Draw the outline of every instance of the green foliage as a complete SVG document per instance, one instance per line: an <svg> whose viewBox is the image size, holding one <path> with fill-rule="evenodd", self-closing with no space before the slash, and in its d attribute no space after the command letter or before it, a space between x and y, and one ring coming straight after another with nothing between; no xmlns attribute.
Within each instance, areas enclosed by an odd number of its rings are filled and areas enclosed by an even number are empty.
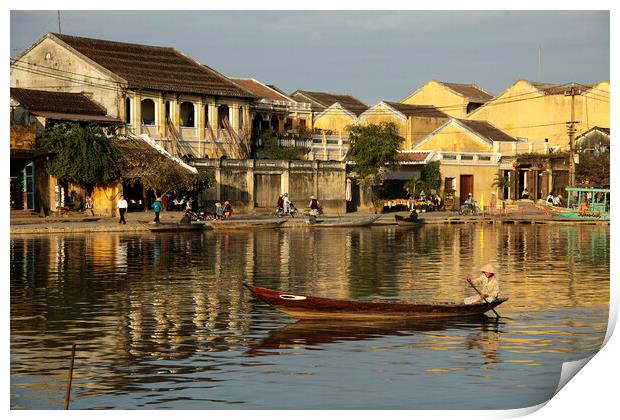
<svg viewBox="0 0 620 420"><path fill-rule="evenodd" d="M421 172L420 179L414 178L410 181L409 188L413 195L419 195L423 190L426 194L430 194L431 190L439 191L441 184L440 161L433 161L425 165Z"/></svg>
<svg viewBox="0 0 620 420"><path fill-rule="evenodd" d="M52 154L53 158L47 162L47 170L49 174L61 180L78 184L105 183L118 179L120 175L119 163L121 158L121 153L114 143L115 136L106 135L102 127L95 124L84 126L74 123L57 125L48 129L43 133L41 147Z"/></svg>
<svg viewBox="0 0 620 420"><path fill-rule="evenodd" d="M493 187L497 187L497 188L502 190L507 187L509 186L509 179L507 176L503 176L498 173L497 175L496 173L493 183L490 185Z"/></svg>
<svg viewBox="0 0 620 420"><path fill-rule="evenodd" d="M214 184L214 178L213 174L206 172L191 173L186 169L175 163L163 160L156 160L149 165L143 168L140 175L133 180L140 181L146 188L150 188L161 194L170 191L195 191L200 192Z"/></svg>
<svg viewBox="0 0 620 420"><path fill-rule="evenodd" d="M308 149L294 146L278 146L276 137L272 132L268 131L260 135L262 146L259 152L260 157L279 160L296 160L301 159L308 153ZM308 132L300 130L300 139L302 135L308 136Z"/></svg>
<svg viewBox="0 0 620 420"><path fill-rule="evenodd" d="M355 171L362 177L377 177L389 167L393 168L397 165L396 156L404 140L399 134L396 124L391 123L382 122L378 124L360 125L351 125L346 127L350 143L349 149L346 158L354 162L351 169Z"/></svg>

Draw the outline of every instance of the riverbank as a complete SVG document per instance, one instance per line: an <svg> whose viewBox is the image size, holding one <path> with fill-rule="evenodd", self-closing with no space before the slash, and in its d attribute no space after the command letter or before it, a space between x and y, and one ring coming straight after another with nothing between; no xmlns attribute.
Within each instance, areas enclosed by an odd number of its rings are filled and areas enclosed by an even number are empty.
<svg viewBox="0 0 620 420"><path fill-rule="evenodd" d="M11 235L28 234L88 233L93 232L149 232L148 225L153 221L153 212L131 212L126 214L127 224L118 224L118 218L77 215L71 215L42 217L37 215L25 216L21 214L11 215L10 231ZM497 214L481 216L462 216L455 212L435 212L421 213L419 218L425 224L468 224L472 223L497 224L575 224L598 225L605 224L609 225L609 221L595 220L556 219L545 216L543 212L512 212L501 216ZM406 216L408 212L391 212L382 214L373 224L373 226L396 225L395 215ZM307 217L300 216L296 218L286 218L280 228L304 228L309 226ZM269 215L235 215L234 220L254 221L281 220ZM183 212L163 212L161 216L161 223L177 223L183 216ZM354 221L364 216L354 213L340 216L327 216L328 220ZM205 228L210 228L208 221Z"/></svg>

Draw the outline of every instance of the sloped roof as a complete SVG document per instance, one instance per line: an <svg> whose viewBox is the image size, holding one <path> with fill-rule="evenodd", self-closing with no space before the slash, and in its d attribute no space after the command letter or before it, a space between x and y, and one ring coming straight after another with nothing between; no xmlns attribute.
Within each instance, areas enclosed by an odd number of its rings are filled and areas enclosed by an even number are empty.
<svg viewBox="0 0 620 420"><path fill-rule="evenodd" d="M323 92L315 92L298 90L290 95L295 97L295 94L300 93L314 102L319 105L319 110L323 110L337 102L345 109L357 115L358 115L368 109L368 106L356 98L350 95L334 94ZM312 109L315 109L314 105Z"/></svg>
<svg viewBox="0 0 620 420"><path fill-rule="evenodd" d="M10 96L31 112L42 111L77 114L98 115L106 116L106 110L80 93L75 93L55 92L31 89L17 88L10 88Z"/></svg>
<svg viewBox="0 0 620 420"><path fill-rule="evenodd" d="M493 96L486 92L482 88L475 84L462 84L447 82L439 82L459 94L470 99L473 102L479 102L483 103L493 99Z"/></svg>
<svg viewBox="0 0 620 420"><path fill-rule="evenodd" d="M214 95L240 97L253 97L249 93L240 88L224 76L207 66L201 65L173 48L126 43L58 34L53 35L90 59L128 82L129 88L138 89L145 89L184 93L209 94Z"/></svg>
<svg viewBox="0 0 620 420"><path fill-rule="evenodd" d="M427 151L400 151L396 156L396 160L400 162L423 162L427 159L431 152Z"/></svg>
<svg viewBox="0 0 620 420"><path fill-rule="evenodd" d="M577 139L588 135L593 132L597 131L607 136L610 136L610 128L607 128L595 126L585 132L581 133L577 138Z"/></svg>
<svg viewBox="0 0 620 420"><path fill-rule="evenodd" d="M410 116L423 117L444 118L449 119L451 117L438 109L431 105L416 105L406 104L391 102L385 102L386 104L400 112L404 115L408 117Z"/></svg>
<svg viewBox="0 0 620 420"><path fill-rule="evenodd" d="M515 142L518 140L505 132L485 121L481 120L469 120L459 119L458 121L464 125L472 131L477 133L482 136L492 141L508 141Z"/></svg>
<svg viewBox="0 0 620 420"><path fill-rule="evenodd" d="M246 78L231 78L230 79L245 90L249 92L255 96L259 98L276 101L282 101L293 102L293 100L287 96L282 94L277 90L254 79Z"/></svg>
<svg viewBox="0 0 620 420"><path fill-rule="evenodd" d="M555 84L547 83L535 82L527 81L538 90L547 95L564 95L565 93L570 87L568 84ZM585 90L590 90L595 86L592 84L579 84L575 83L575 88Z"/></svg>

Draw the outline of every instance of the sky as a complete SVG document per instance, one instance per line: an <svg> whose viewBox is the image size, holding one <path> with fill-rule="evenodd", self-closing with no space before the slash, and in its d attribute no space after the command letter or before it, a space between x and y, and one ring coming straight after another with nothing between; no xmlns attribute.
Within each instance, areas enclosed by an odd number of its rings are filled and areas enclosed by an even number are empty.
<svg viewBox="0 0 620 420"><path fill-rule="evenodd" d="M65 34L127 42L173 47L228 76L255 78L266 84L274 84L289 94L298 89L353 95L370 105L382 100L399 101L431 79L459 83L475 83L495 96L520 79L553 83L586 83L610 79L610 11L246 11L61 11L61 31ZM14 11L10 11L10 46L13 59L47 32L58 32L58 11Z"/></svg>

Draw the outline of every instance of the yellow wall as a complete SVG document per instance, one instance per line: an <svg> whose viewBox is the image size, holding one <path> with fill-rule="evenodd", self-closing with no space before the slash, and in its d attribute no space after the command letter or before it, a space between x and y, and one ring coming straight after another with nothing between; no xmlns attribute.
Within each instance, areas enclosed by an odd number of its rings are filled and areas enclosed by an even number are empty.
<svg viewBox="0 0 620 420"><path fill-rule="evenodd" d="M478 139L472 134L456 124L450 124L422 144L414 145L414 149L421 150L426 150L452 152L475 152L479 153L492 152L493 150L492 144L484 142Z"/></svg>
<svg viewBox="0 0 620 420"><path fill-rule="evenodd" d="M548 138L550 145L568 147L568 137L565 123L571 119L571 98L562 94L556 95L544 95L527 82L520 80L487 104L468 115L467 119L485 120L513 136L526 138L530 141L543 141ZM576 126L578 135L595 126L609 127L609 99L609 83L601 82L595 86L594 94L587 94L575 97L575 120L580 121Z"/></svg>
<svg viewBox="0 0 620 420"><path fill-rule="evenodd" d="M356 123L356 118L354 118L343 110L335 107L320 115L320 117L315 119L312 126L317 129L328 130L332 130L337 135L345 135L345 127Z"/></svg>
<svg viewBox="0 0 620 420"><path fill-rule="evenodd" d="M369 114L361 114L359 120L361 124L377 124L381 122L391 122L395 123L401 136L406 139L402 147L403 151L412 149L412 145L418 140L424 137L439 127L448 120L445 118L419 117L413 116L404 119L395 114L391 109L387 109L381 106L371 107Z"/></svg>
<svg viewBox="0 0 620 420"><path fill-rule="evenodd" d="M449 164L442 162L440 169L442 180L442 189L446 177L452 177L456 179L455 204L457 207L460 202L460 175L473 175L473 179L474 183L473 192L474 199L480 203L483 194L484 196L485 211L489 206L492 191L497 194L497 187L491 186L498 171L497 165L484 166L480 165Z"/></svg>
<svg viewBox="0 0 620 420"><path fill-rule="evenodd" d="M433 80L431 80L402 101L403 104L424 105L432 105L438 108L443 112L455 118L465 118L467 105L470 100L454 93L443 85Z"/></svg>

